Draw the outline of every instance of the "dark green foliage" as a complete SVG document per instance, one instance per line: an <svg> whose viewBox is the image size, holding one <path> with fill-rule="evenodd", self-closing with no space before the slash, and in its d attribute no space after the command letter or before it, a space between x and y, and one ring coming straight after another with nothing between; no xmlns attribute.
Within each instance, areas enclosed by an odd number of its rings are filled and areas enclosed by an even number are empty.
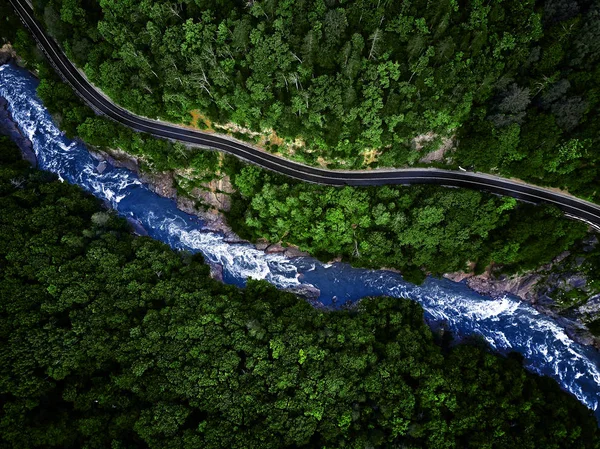
<svg viewBox="0 0 600 449"><path fill-rule="evenodd" d="M39 51L30 35L22 25L14 10L8 1L1 1L0 6L0 46L11 43L24 63L27 61L33 63L44 60L43 54Z"/></svg>
<svg viewBox="0 0 600 449"><path fill-rule="evenodd" d="M0 141L0 445L4 448L250 448L264 449L329 447L488 448L598 448L598 431L593 414L550 380L526 373L517 357L502 358L491 354L481 345L439 349L424 322L420 306L408 300L385 298L364 300L355 311L324 312L263 282L250 281L244 291L212 280L200 256L176 253L156 241L131 236L124 221L99 208L98 201L73 186L59 182L49 174L29 169L5 139Z"/></svg>
<svg viewBox="0 0 600 449"><path fill-rule="evenodd" d="M599 155L597 151L600 120L598 109L600 98L600 73L598 43L600 39L600 7L598 2L550 0L545 3L544 13L545 23L543 39L530 52L527 63L508 77L506 82L495 84L494 95L484 102L476 103L471 117L459 132L460 142L455 161L480 171L491 171L507 176L515 176L535 183L563 188L576 195L598 201ZM512 102L519 110L507 116L500 113L506 100L506 91L529 92L529 101Z"/></svg>
<svg viewBox="0 0 600 449"><path fill-rule="evenodd" d="M493 262L504 266L505 272L536 268L570 247L572 243L585 235L585 225L568 220L554 207L519 204L513 198L501 198L470 190L424 186L360 188L332 188L292 182L281 177L272 175L253 167L244 167L233 179L240 193L235 199L229 218L235 230L243 236L253 239L261 237L274 242L282 241L298 245L303 249L328 261L339 255L356 265L377 268L382 266L398 268L414 282L421 277L416 270L420 268L436 274L465 269L468 262L477 263L482 268Z"/></svg>
<svg viewBox="0 0 600 449"><path fill-rule="evenodd" d="M596 310L595 303L600 293L600 248L595 237L583 241L569 250L570 254L559 265L554 267L548 276L553 278L551 282L543 280L542 285L547 285L546 289L551 297L559 307L569 313L577 313L580 318L596 336L600 336L600 315ZM567 280L574 277L581 276L586 279L585 283L573 285ZM578 307L584 304L588 307L578 311ZM561 279L558 283L554 282L556 278Z"/></svg>
<svg viewBox="0 0 600 449"><path fill-rule="evenodd" d="M196 156L203 152L199 150L190 151L180 144L157 139L149 135L135 132L104 117L96 116L93 111L83 104L68 85L64 84L54 73L48 64L42 63L36 64L40 81L37 91L40 98L51 113L58 126L66 132L70 138L80 137L88 144L96 147L118 149L141 159L147 169L159 171L197 165Z"/></svg>
<svg viewBox="0 0 600 449"><path fill-rule="evenodd" d="M12 7L8 1L0 3L0 36L2 44L9 42L14 42L16 38L17 32L20 28L19 24L19 20L16 16Z"/></svg>
<svg viewBox="0 0 600 449"><path fill-rule="evenodd" d="M452 163L563 188L593 200L598 200L597 145L600 91L600 6L589 0L500 0L489 2L470 0L358 1L340 4L315 0L232 2L104 2L96 0L35 0L36 13L91 79L122 105L144 115L186 122L192 109L197 109L216 122L232 121L259 131L272 128L289 141L300 136L306 141L307 151L296 151L295 157L312 165L324 160L348 168L363 166L365 150L378 149L381 153L372 164L400 166L417 162L428 148L417 151L411 143L413 137L433 131L440 137L457 135L457 150ZM165 155L156 156L160 167L165 167Z"/></svg>
<svg viewBox="0 0 600 449"><path fill-rule="evenodd" d="M467 268L467 262L476 262L479 272L492 262L503 265L506 272L534 268L550 260L583 234L583 226L566 221L549 208L535 208L525 205L516 206L514 200L501 200L474 192L423 187L368 189L334 189L303 185L272 175L265 176L260 170L250 167L230 163L224 170L234 177L241 194L234 202L230 222L241 235L254 239L259 237L295 244L321 258L328 260L339 255L356 265L371 267L387 266L400 269L408 279L417 282L423 279L423 270L438 274ZM590 154L591 140L573 140L564 144L555 156L544 157L559 140L555 116L542 112L533 120L526 121L526 110L531 103L532 89L507 81L495 98L496 103L487 119L480 121L481 134L492 134L483 141L464 139L464 148L472 144L479 146L473 155L481 154L480 147L487 148L486 169L493 169L506 160L514 162L513 175L527 177L527 170L535 165L540 173L545 166L556 179L577 169L578 154ZM139 134L93 114L81 104L74 94L54 77L46 65L38 64L41 80L39 94L64 129L83 138L86 142L99 147L119 148L140 158L147 168L159 171L177 168L191 168L194 175L189 179L177 176L177 188L184 194L219 172L219 162L216 154L188 148ZM548 90L541 100L550 110L571 84L567 80ZM331 27L343 28L344 16L339 9L326 15ZM588 184L595 170L589 165L586 176L580 176L571 183ZM532 156L522 149L523 142L532 147L545 148ZM305 161L315 160L318 153L305 153ZM466 165L476 164L470 159L461 161ZM400 100L397 96L393 107L399 107ZM353 46L359 40L353 37Z"/></svg>
<svg viewBox="0 0 600 449"><path fill-rule="evenodd" d="M497 81L526 63L530 49L542 36L541 18L533 0L512 0L488 2L464 0L359 1L339 3L316 0L225 2L183 0L179 2L109 2L94 0L36 0L34 8L51 33L62 42L70 57L85 70L89 78L123 106L150 117L160 116L173 120L188 120L190 111L197 108L217 122L231 121L258 130L273 128L285 138L303 137L312 151L298 156L314 163L318 156L356 166L363 165L362 152L373 147L383 150L382 163L399 165L418 160L410 144L413 136L432 131L446 136L452 134L468 117L472 106L489 98Z"/></svg>
<svg viewBox="0 0 600 449"><path fill-rule="evenodd" d="M600 319L596 320L595 320L587 325L588 329L596 336L600 336Z"/></svg>
<svg viewBox="0 0 600 449"><path fill-rule="evenodd" d="M68 85L63 82L44 58L29 35L20 25L16 18L9 14L15 32L10 32L10 28L0 28L0 36L5 40L13 39L13 44L18 54L23 60L28 68L35 70L40 82L37 89L38 95L50 112L57 125L71 138L81 138L88 144L99 148L119 149L140 158L143 164L142 168L155 171L162 171L185 167L190 167L200 171L212 170L214 166L215 154L197 149L189 149L182 144L156 139L147 134L137 133L104 117L96 116L94 112L82 102Z"/></svg>

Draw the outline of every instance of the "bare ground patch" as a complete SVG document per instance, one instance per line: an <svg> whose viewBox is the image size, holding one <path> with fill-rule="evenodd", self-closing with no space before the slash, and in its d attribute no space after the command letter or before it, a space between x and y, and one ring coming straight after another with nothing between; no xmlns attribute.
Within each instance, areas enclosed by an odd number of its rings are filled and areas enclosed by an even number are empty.
<svg viewBox="0 0 600 449"><path fill-rule="evenodd" d="M418 160L422 163L443 162L446 154L450 150L454 147L454 136L448 137L440 137L436 133L428 132L429 133L422 134L416 137L412 140L413 145L417 151L421 152L424 151L429 151ZM436 144L437 140L441 141ZM433 146L433 149L428 148Z"/></svg>

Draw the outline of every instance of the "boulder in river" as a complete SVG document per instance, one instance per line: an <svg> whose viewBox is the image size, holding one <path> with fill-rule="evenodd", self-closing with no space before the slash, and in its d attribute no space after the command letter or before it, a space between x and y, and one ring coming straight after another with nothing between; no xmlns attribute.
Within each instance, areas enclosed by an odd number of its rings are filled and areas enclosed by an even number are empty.
<svg viewBox="0 0 600 449"><path fill-rule="evenodd" d="M0 65L6 64L7 63L16 58L16 53L10 44L4 44L0 49Z"/></svg>
<svg viewBox="0 0 600 449"><path fill-rule="evenodd" d="M275 243L270 245L265 249L265 251L267 254L278 253L283 253L286 249L279 243Z"/></svg>
<svg viewBox="0 0 600 449"><path fill-rule="evenodd" d="M256 249L260 251L264 251L268 248L271 243L263 239L259 239L255 245Z"/></svg>
<svg viewBox="0 0 600 449"><path fill-rule="evenodd" d="M317 301L321 293L319 289L309 284L301 284L296 286L284 289L286 291L293 293L302 298L306 299L311 302Z"/></svg>
<svg viewBox="0 0 600 449"><path fill-rule="evenodd" d="M148 233L141 223L137 220L130 217L126 217L128 223L129 223L133 230L134 234L138 235L139 236L148 236ZM110 204L108 204L106 208L110 208Z"/></svg>
<svg viewBox="0 0 600 449"><path fill-rule="evenodd" d="M292 246L287 248L284 252L284 256L288 258L306 257L310 257L310 255L306 252L300 250L296 247Z"/></svg>
<svg viewBox="0 0 600 449"><path fill-rule="evenodd" d="M96 168L96 171L101 174L105 171L108 166L107 162L105 161L101 161Z"/></svg>

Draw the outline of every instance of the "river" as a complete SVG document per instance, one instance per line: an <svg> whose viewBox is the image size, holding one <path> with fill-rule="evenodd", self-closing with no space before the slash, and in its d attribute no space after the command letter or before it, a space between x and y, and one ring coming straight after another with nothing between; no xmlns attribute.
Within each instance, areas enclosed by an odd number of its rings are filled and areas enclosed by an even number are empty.
<svg viewBox="0 0 600 449"><path fill-rule="evenodd" d="M264 279L279 288L291 289L306 287L320 290L319 302L326 306L338 307L366 296L387 296L409 298L422 304L427 322L433 325L442 324L457 336L480 335L500 354L515 351L523 355L525 367L534 372L550 376L592 410L600 421L600 353L594 349L574 343L557 323L517 298L508 296L495 300L476 294L463 284L430 277L420 287L409 283L391 271L356 269L342 263L324 264L310 257L288 259L281 254L266 254L247 243L226 243L224 235L207 230L200 219L178 210L174 201L158 196L140 181L136 173L107 164L105 170L97 170L98 163L81 143L67 139L56 126L36 94L37 80L28 72L12 64L0 66L0 95L7 100L13 119L32 143L40 168L56 173L61 180L78 185L111 205L118 213L144 229L150 237L169 244L172 248L202 253L209 264L223 266L223 281L243 287L247 278Z"/></svg>

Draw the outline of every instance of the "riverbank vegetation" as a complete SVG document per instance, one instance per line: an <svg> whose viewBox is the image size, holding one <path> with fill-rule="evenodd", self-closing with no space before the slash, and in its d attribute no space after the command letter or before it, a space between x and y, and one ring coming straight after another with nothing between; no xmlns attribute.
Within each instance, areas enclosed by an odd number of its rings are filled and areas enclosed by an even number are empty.
<svg viewBox="0 0 600 449"><path fill-rule="evenodd" d="M122 3L73 0L34 0L37 15L89 78L122 105L144 115L178 121L190 121L190 111L200 111L205 119L221 124L232 122L256 131L275 130L277 136L267 145L273 150L309 163L356 168L366 165L399 166L416 163L426 152L438 148L445 138L453 137L457 151L446 155L451 163L568 189L573 193L597 200L599 159L597 154L599 73L600 7L590 0L510 0L486 2L461 0L384 2L359 1L340 4L321 0L299 1L266 1L246 3L210 0L167 3L154 1ZM413 139L430 135L429 143L419 150ZM286 153L286 148L298 138L305 144Z"/></svg>
<svg viewBox="0 0 600 449"><path fill-rule="evenodd" d="M230 176L239 193L234 196L228 219L234 230L244 237L253 240L263 238L269 241L296 245L323 260L339 257L355 265L373 268L388 267L398 269L411 281L420 282L426 272L437 274L474 268L480 272L491 263L508 273L537 268L570 247L572 243L584 235L585 227L581 224L566 220L555 208L531 206L473 191L424 186L338 189L304 184L241 164L232 158L225 158L224 166L215 153L185 147L134 132L102 117L95 116L55 74L38 52L25 31L17 31L14 45L38 72L41 81L37 92L60 126L72 137L79 136L88 144L105 148L118 148L141 159L144 169L157 171L179 169L186 169L190 180L177 186L182 193L188 193L218 171Z"/></svg>
<svg viewBox="0 0 600 449"><path fill-rule="evenodd" d="M155 138L149 135L135 132L104 117L97 116L91 109L80 100L70 87L61 80L14 13L9 3L1 3L0 14L5 17L5 24L0 29L0 37L4 42L11 43L25 67L34 72L40 81L36 92L59 127L71 138L80 138L88 144L101 148L117 148L140 159L145 170L154 171L172 170L191 167L206 171L214 170L216 159L214 153L188 148L182 145Z"/></svg>
<svg viewBox="0 0 600 449"><path fill-rule="evenodd" d="M514 198L501 198L473 190L444 188L429 186L381 186L369 188L332 188L291 181L287 178L265 172L255 167L248 166L232 170L233 181L239 192L234 198L228 220L239 235L254 240L261 238L274 242L292 243L324 260L330 260L339 256L355 265L371 268L390 267L399 269L407 279L417 283L424 278L424 271L440 275L446 272L474 269L481 271L492 263L503 267L504 272L515 272L537 268L570 247L586 234L586 225L566 219L558 209L550 205L536 206L517 202Z"/></svg>
<svg viewBox="0 0 600 449"><path fill-rule="evenodd" d="M600 441L594 414L548 379L525 372L518 356L498 357L479 344L448 346L447 340L436 338L424 323L421 307L409 300L385 298L366 299L354 310L324 312L263 282L250 281L244 290L213 281L201 257L173 251L161 243L131 234L125 221L100 208L99 201L74 186L59 182L54 175L29 168L12 144L2 137L0 147L0 446L10 448L133 448L232 448L393 447L596 448Z"/></svg>

